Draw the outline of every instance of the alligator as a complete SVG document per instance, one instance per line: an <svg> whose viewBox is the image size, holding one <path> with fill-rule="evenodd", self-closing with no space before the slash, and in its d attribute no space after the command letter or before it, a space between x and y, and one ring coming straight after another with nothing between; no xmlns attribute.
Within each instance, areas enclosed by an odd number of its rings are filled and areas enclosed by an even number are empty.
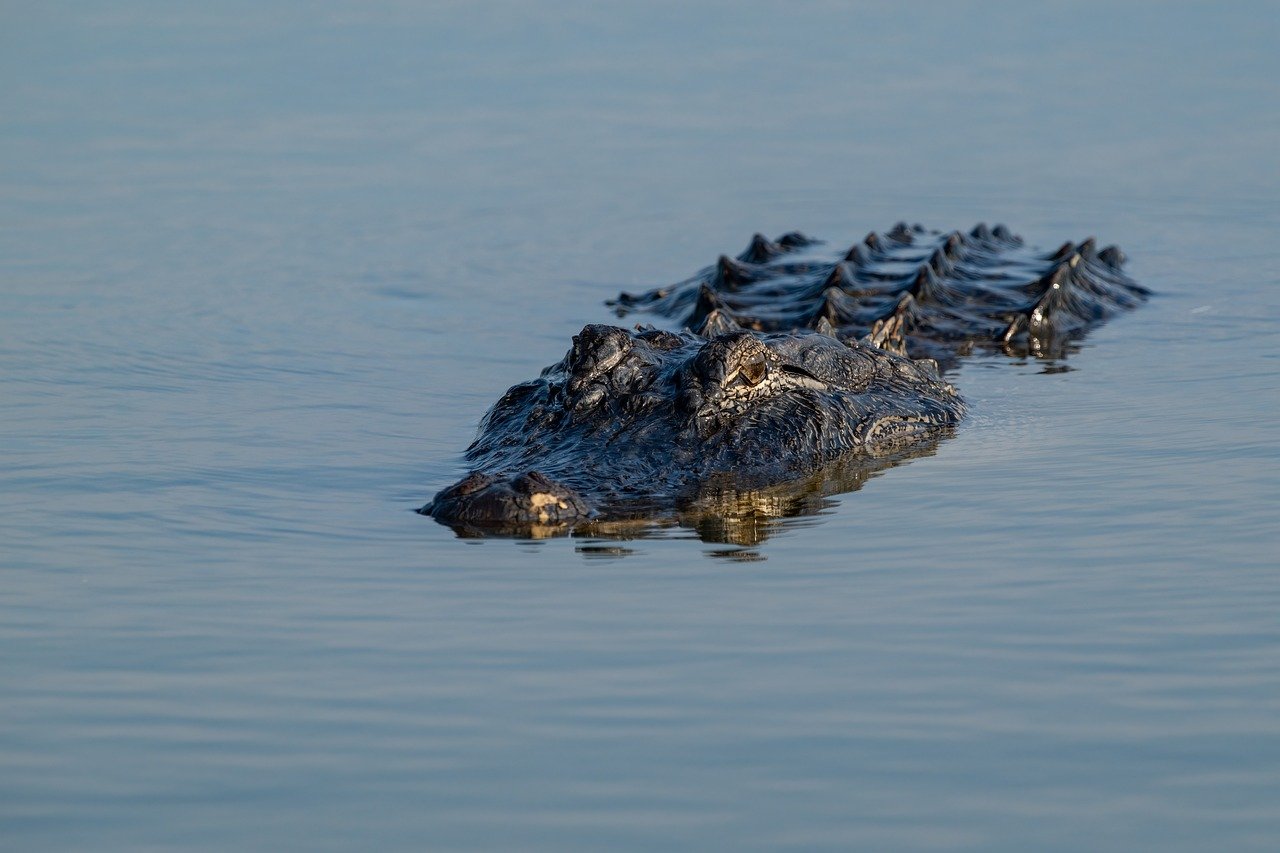
<svg viewBox="0 0 1280 853"><path fill-rule="evenodd" d="M680 330L586 325L562 360L507 391L482 419L478 436L465 455L473 470L419 510L463 533L542 535L627 519L648 520L685 512L702 519L765 494L795 512L786 494L830 494L829 484L859 486L865 477L949 436L966 411L963 399L944 376L959 358L980 348L1023 357L1062 358L1097 323L1146 299L1150 292L1123 273L1124 254L1114 246L1098 249L1093 238L1041 253L1001 226L946 233L900 223L884 233L873 233L838 256L822 255L820 242L794 231L771 241L757 234L739 256L725 256L685 281L637 295L623 293L609 303L620 317L640 311L670 319ZM843 475L824 477L835 466Z"/></svg>

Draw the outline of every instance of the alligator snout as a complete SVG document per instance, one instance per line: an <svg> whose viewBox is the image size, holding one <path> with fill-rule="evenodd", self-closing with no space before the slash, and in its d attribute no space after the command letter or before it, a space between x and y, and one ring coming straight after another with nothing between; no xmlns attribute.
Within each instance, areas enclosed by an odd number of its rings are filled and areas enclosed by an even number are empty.
<svg viewBox="0 0 1280 853"><path fill-rule="evenodd" d="M418 511L443 522L500 523L559 524L588 518L592 512L585 500L574 490L549 478L535 470L509 479L476 471L436 495L433 501Z"/></svg>

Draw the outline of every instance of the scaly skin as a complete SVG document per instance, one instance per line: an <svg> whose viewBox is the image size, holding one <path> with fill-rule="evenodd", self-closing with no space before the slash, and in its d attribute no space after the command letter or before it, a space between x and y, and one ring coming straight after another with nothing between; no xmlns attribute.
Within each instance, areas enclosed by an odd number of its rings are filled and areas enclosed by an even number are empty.
<svg viewBox="0 0 1280 853"><path fill-rule="evenodd" d="M848 250L830 257L816 250L817 242L794 232L772 242L757 234L748 249L732 259L722 255L717 264L676 285L638 295L622 294L611 303L620 317L634 311L668 316L703 334L719 334L739 328L762 331L825 330L843 337L863 338L912 357L932 357L947 367L975 346L1016 355L1056 357L1066 354L1075 340L1103 320L1144 300L1150 293L1122 272L1124 254L1115 246L1099 249L1092 238L1045 253L1030 248L1003 226L977 226L967 233L942 233L900 223L886 233L872 233Z"/></svg>

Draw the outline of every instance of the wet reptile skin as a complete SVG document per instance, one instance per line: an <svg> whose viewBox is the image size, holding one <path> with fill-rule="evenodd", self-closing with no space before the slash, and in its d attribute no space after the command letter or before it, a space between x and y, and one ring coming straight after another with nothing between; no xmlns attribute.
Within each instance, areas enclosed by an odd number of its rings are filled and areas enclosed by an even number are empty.
<svg viewBox="0 0 1280 853"><path fill-rule="evenodd" d="M946 233L900 224L832 255L806 236L792 232L772 241L757 235L736 258L724 257L685 281L637 295L623 294L610 303L620 316L643 311L683 324L683 331L589 325L576 335L568 354L536 379L514 386L488 411L466 456L473 470L421 510L458 529L473 532L561 532L578 525L628 518L660 518L701 506L703 516L769 491L770 501L786 504L787 484L811 483L823 469L837 464L845 479L820 487L824 495L841 486L851 470L871 471L893 464L914 447L929 449L963 417L965 404L941 372L975 347L1017 355L1062 356L1093 325L1144 300L1149 293L1120 270L1125 256L1115 246L1099 250L1092 239L1037 252L1002 226Z"/></svg>

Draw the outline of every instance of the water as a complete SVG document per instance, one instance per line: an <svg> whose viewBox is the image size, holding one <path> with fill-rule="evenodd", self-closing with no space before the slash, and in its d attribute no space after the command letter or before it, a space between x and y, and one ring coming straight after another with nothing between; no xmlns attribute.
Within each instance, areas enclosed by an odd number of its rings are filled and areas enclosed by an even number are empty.
<svg viewBox="0 0 1280 853"><path fill-rule="evenodd" d="M0 846L17 850L858 848L865 849L1274 849L1280 836L1280 427L1280 162L1279 23L1267 4L996 7L699 6L244 4L202 8L130 3L7 7L0 33L0 743ZM457 477L477 419L502 390L560 357L581 324L608 320L604 298L681 279L751 236L797 229L842 242L905 218L944 230L998 219L1041 246L1095 234L1126 249L1133 276L1159 293L1147 306L1100 329L1063 364L977 357L954 374L972 415L935 453L883 472L818 515L775 523L754 546L711 543L678 526L635 539L466 540L410 511Z"/></svg>

